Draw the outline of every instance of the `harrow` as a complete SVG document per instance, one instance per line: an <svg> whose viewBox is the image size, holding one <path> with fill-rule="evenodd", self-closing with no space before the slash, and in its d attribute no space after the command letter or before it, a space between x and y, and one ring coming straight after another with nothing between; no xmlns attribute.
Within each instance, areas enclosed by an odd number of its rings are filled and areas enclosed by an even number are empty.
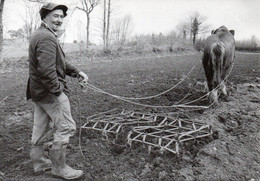
<svg viewBox="0 0 260 181"><path fill-rule="evenodd" d="M134 143L141 143L148 146L149 150L153 147L159 148L162 153L165 150L175 154L179 154L179 150L180 144L187 141L194 140L204 137L211 136L213 133L210 126L206 124L197 121L193 121L186 119L167 117L169 116L154 114L147 114L139 112L131 111L123 111L113 110L106 113L93 116L88 118L86 123L81 128L99 131L108 138L108 133L116 136L116 140L118 136L124 131L126 127L130 130L127 136L127 144L131 146Z"/></svg>

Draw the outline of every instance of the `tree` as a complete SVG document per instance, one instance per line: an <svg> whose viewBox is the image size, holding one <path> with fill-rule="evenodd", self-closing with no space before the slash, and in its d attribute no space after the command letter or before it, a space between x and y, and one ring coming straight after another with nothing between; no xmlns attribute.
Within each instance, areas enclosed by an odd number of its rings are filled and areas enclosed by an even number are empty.
<svg viewBox="0 0 260 181"><path fill-rule="evenodd" d="M81 7L79 7L77 6L76 8L84 12L85 12L87 19L86 34L87 32L86 42L86 46L88 50L89 44L89 36L90 20L90 15L91 13L94 9L100 2L100 0L80 0L81 4Z"/></svg>
<svg viewBox="0 0 260 181"><path fill-rule="evenodd" d="M1 0L0 5L0 62L4 61L3 60L3 13L5 0Z"/></svg>
<svg viewBox="0 0 260 181"><path fill-rule="evenodd" d="M23 30L24 29L19 28L21 29L15 30L9 30L8 33L10 34L11 38L24 38L25 36Z"/></svg>
<svg viewBox="0 0 260 181"><path fill-rule="evenodd" d="M109 43L108 45L109 41L109 36L110 24L111 10L111 0L108 0L108 4L107 17L107 21L106 25L107 23L106 30L106 48L107 50Z"/></svg>
<svg viewBox="0 0 260 181"><path fill-rule="evenodd" d="M106 29L107 25L106 16L106 0L104 0L103 9L103 26L102 31L103 29L102 33L103 45L104 49L106 46Z"/></svg>
<svg viewBox="0 0 260 181"><path fill-rule="evenodd" d="M184 23L183 26L184 29L182 30L186 30L185 33L188 32L190 33L190 41L192 41L194 45L196 41L196 39L198 34L207 32L209 27L209 25L204 25L204 21L205 22L207 18L204 16L200 15L200 13L198 12L193 12L193 14L192 12ZM184 31L183 32L184 34Z"/></svg>
<svg viewBox="0 0 260 181"><path fill-rule="evenodd" d="M192 28L193 40L193 44L195 44L197 34L198 34L199 27L200 23L198 22L197 17L195 17L192 24Z"/></svg>
<svg viewBox="0 0 260 181"><path fill-rule="evenodd" d="M103 0L103 16L102 25L103 23L102 29L102 33L103 47L105 52L108 51L110 42L110 24L111 20L110 22L111 16L111 0L105 1L107 0Z"/></svg>
<svg viewBox="0 0 260 181"><path fill-rule="evenodd" d="M24 0L25 8L25 13L22 17L24 22L23 28L25 36L29 40L34 30L36 30L39 26L41 21L40 20L39 11L41 7L41 4L37 3L37 5L29 3L27 0ZM32 2L31 0L30 2Z"/></svg>
<svg viewBox="0 0 260 181"><path fill-rule="evenodd" d="M115 43L117 44L118 48L122 48L124 45L126 41L127 37L129 33L129 28L131 24L132 19L130 15L127 15L125 16L121 19L118 20L115 25L114 32Z"/></svg>
<svg viewBox="0 0 260 181"><path fill-rule="evenodd" d="M255 35L252 35L250 41L251 46L255 49L257 48L257 39Z"/></svg>
<svg viewBox="0 0 260 181"><path fill-rule="evenodd" d="M176 28L179 36L183 38L184 39L188 38L187 37L187 30L188 32L187 27L187 23L186 22L182 22L178 24Z"/></svg>

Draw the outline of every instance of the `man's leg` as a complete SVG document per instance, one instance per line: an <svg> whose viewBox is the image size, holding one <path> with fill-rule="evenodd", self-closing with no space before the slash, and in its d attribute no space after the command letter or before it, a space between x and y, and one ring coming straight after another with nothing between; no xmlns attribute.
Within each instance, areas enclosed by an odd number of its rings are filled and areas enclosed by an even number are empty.
<svg viewBox="0 0 260 181"><path fill-rule="evenodd" d="M34 103L35 110L34 117L34 122L31 143L32 141L32 146L31 150L30 155L33 165L34 173L38 174L47 170L51 170L52 165L51 161L45 157L43 147L44 140L49 137L52 131L50 127L50 119L47 113L36 103Z"/></svg>
<svg viewBox="0 0 260 181"><path fill-rule="evenodd" d="M58 98L57 96L58 101L60 104L61 111L60 113L61 115L55 119L54 123L56 128L56 130L54 134L54 143L56 142L69 143L69 138L74 135L74 134L76 130L76 124L72 117L71 112L70 103L68 97L65 95L67 94L62 93Z"/></svg>
<svg viewBox="0 0 260 181"><path fill-rule="evenodd" d="M66 179L76 179L80 178L84 175L83 171L79 170L76 170L72 168L66 164L66 151L67 145L69 142L69 138L75 133L76 129L76 124L74 120L72 119L69 100L67 96L63 93L58 97L57 97L53 95L49 95L52 96L54 101L50 104L42 104L43 108L47 112L54 124L55 129L54 136L54 142L50 151L50 158L53 164L52 169L52 175L60 177Z"/></svg>
<svg viewBox="0 0 260 181"><path fill-rule="evenodd" d="M46 111L36 103L34 103L35 110L34 117L34 122L32 135L32 139L31 141L33 146L39 146L43 145L45 140L52 135L54 131L53 128L53 123L52 123L50 118Z"/></svg>

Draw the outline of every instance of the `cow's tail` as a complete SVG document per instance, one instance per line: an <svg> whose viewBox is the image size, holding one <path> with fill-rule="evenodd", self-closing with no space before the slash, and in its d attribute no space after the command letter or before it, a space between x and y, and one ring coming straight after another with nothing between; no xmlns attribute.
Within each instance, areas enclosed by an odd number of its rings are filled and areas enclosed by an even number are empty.
<svg viewBox="0 0 260 181"><path fill-rule="evenodd" d="M214 84L214 88L218 86L221 82L221 75L223 67L224 56L225 52L225 47L223 43L221 42L217 42L213 44L212 43L211 49L211 53L210 51L211 57L211 59L214 73L213 78Z"/></svg>

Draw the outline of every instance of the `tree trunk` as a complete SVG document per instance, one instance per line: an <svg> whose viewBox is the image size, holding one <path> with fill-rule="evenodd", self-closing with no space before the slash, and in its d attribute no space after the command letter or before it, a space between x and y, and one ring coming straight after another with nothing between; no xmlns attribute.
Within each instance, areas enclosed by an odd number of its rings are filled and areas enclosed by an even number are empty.
<svg viewBox="0 0 260 181"><path fill-rule="evenodd" d="M193 44L195 44L196 38L196 34L193 34Z"/></svg>
<svg viewBox="0 0 260 181"><path fill-rule="evenodd" d="M183 39L186 39L186 30L183 30Z"/></svg>
<svg viewBox="0 0 260 181"><path fill-rule="evenodd" d="M105 50L106 46L106 0L104 0L104 12L103 17L104 15L103 20L103 46Z"/></svg>
<svg viewBox="0 0 260 181"><path fill-rule="evenodd" d="M106 36L106 49L108 49L109 45L109 34L110 26L110 22L111 8L110 10L111 6L111 0L108 0L108 5L107 20L107 27L106 31L107 29Z"/></svg>
<svg viewBox="0 0 260 181"><path fill-rule="evenodd" d="M5 0L1 0L0 5L0 62L4 61L3 60L3 16L4 4Z"/></svg>
<svg viewBox="0 0 260 181"><path fill-rule="evenodd" d="M190 42L192 42L192 29L190 32Z"/></svg>
<svg viewBox="0 0 260 181"><path fill-rule="evenodd" d="M87 36L86 41L86 47L88 51L89 48L89 33L90 19L89 14L87 14L87 20L86 33Z"/></svg>

